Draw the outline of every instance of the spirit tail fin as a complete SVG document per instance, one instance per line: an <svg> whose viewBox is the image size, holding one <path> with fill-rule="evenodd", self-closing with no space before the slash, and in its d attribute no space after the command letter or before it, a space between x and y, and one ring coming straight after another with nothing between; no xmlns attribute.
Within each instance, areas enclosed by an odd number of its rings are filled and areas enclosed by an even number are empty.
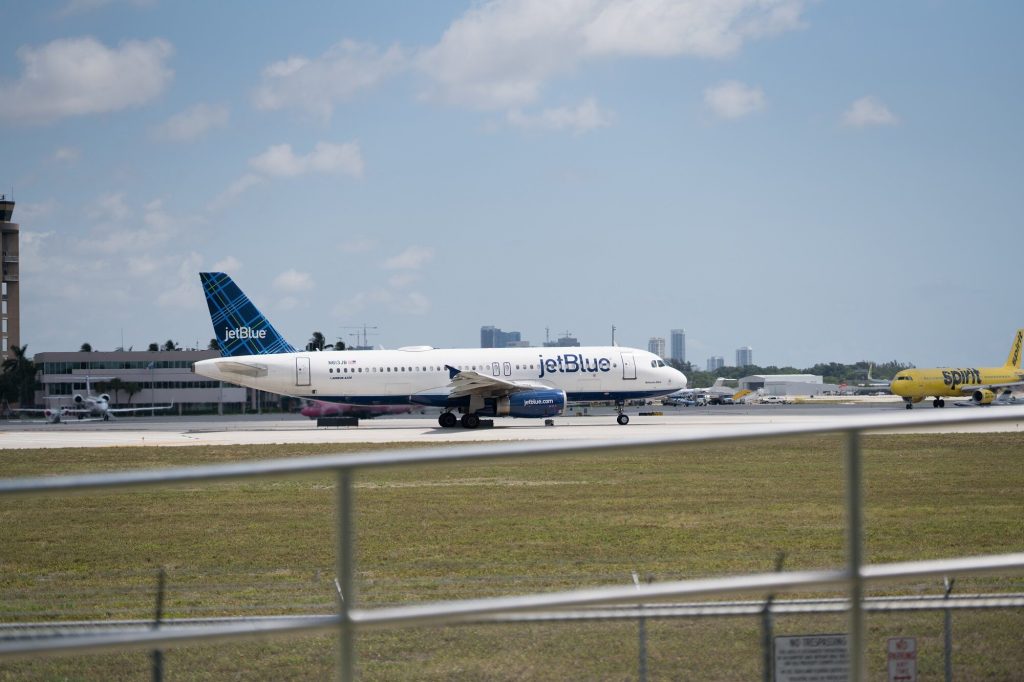
<svg viewBox="0 0 1024 682"><path fill-rule="evenodd" d="M1024 343L1024 329L1018 329L1008 357L1005 366L1019 369L1021 365L1022 343Z"/></svg>
<svg viewBox="0 0 1024 682"><path fill-rule="evenodd" d="M223 357L295 352L294 348L284 339L227 274L202 272L200 276L209 309L214 330Z"/></svg>

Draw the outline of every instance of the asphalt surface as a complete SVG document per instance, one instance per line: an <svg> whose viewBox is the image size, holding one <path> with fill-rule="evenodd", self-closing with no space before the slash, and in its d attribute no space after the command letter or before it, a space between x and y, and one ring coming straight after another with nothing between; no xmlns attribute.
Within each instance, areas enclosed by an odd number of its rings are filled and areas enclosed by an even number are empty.
<svg viewBox="0 0 1024 682"><path fill-rule="evenodd" d="M627 409L631 422L623 427L615 422L615 411L609 408L574 409L567 415L555 418L553 426L545 426L543 420L495 419L493 428L466 429L458 428L444 429L438 426L436 409L427 413L360 421L359 427L317 427L315 421L298 415L247 415L184 417L168 416L124 418L108 421L51 424L18 420L0 423L0 449L125 446L164 446L294 443L353 443L414 442L425 446L455 442L560 440L603 441L622 439L662 440L699 438L714 435L767 433L805 428L841 431L870 424L886 431L938 432L1017 431L1024 429L1024 406L936 409L926 405L907 411L899 402L878 403L685 407L651 406ZM992 423L944 423L950 420L969 421L999 414L1008 415L1012 421Z"/></svg>

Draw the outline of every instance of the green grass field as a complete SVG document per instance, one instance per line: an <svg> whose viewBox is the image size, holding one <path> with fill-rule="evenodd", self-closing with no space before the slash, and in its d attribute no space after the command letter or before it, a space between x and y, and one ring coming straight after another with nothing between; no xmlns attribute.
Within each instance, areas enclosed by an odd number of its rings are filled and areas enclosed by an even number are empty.
<svg viewBox="0 0 1024 682"><path fill-rule="evenodd" d="M684 448L668 454L510 461L366 471L356 478L357 600L367 606L631 583L631 571L659 580L715 576L771 570L777 553L785 552L785 569L834 568L845 558L842 442L837 436ZM334 481L329 475L112 493L0 499L0 621L150 618L154 610L156 570L163 565L168 574L166 617L330 612L334 607ZM1024 551L1024 439L1018 434L876 436L864 437L866 556L870 563ZM358 670L362 679L636 679L636 624L630 622L468 626L366 633L357 640ZM760 679L759 623L755 618L649 622L649 679ZM334 639L322 636L172 650L166 654L167 679L324 679L333 675ZM5 477L184 465L344 451L344 446L289 446L0 451L0 474ZM1017 611L956 612L956 679L1018 680L1024 665L1024 614ZM918 636L920 679L942 677L942 613L870 615L868 661L872 679L885 679L884 641L892 635ZM140 679L148 676L148 655L134 653L0 664L0 679ZM789 616L777 619L776 635L845 631L842 616ZM1007 576L959 580L956 591L1024 591L1024 578ZM894 584L886 593L941 594L941 583Z"/></svg>

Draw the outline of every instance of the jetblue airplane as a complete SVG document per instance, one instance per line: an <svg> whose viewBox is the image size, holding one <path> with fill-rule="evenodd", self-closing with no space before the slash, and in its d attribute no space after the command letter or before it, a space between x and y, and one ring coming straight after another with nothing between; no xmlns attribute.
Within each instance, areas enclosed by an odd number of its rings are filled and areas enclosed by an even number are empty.
<svg viewBox="0 0 1024 682"><path fill-rule="evenodd" d="M665 396L686 387L687 377L650 352L622 347L577 347L438 349L427 346L406 347L395 350L302 352L290 346L227 274L221 273L199 273L222 357L194 363L194 372L203 376L273 393L320 401L367 405L418 405L443 408L438 424L443 427L477 428L481 417L549 418L563 413L567 402L613 401L619 409L618 424L626 425L630 419L621 411L625 401Z"/></svg>

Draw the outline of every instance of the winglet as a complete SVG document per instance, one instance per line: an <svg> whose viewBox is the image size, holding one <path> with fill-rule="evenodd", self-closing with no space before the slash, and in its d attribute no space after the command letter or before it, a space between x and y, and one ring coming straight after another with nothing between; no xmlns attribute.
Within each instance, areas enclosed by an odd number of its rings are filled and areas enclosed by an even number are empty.
<svg viewBox="0 0 1024 682"><path fill-rule="evenodd" d="M453 380L461 371L449 365L445 365L445 369L449 370L450 378Z"/></svg>
<svg viewBox="0 0 1024 682"><path fill-rule="evenodd" d="M226 357L248 355L295 352L294 348L284 339L226 273L203 273L200 276L209 309L214 330L222 355Z"/></svg>
<svg viewBox="0 0 1024 682"><path fill-rule="evenodd" d="M1019 369L1021 365L1022 343L1024 340L1024 329L1018 329L1008 357L1005 366Z"/></svg>

